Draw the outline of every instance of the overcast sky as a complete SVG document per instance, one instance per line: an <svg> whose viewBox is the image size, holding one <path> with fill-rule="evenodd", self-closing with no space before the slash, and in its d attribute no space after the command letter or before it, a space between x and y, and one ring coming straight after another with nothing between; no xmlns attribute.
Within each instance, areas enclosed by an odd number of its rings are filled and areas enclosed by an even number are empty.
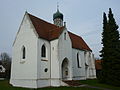
<svg viewBox="0 0 120 90"><path fill-rule="evenodd" d="M57 12L56 11L57 2L59 2L59 8L60 12L62 12L64 16L64 21L66 22L68 30L78 35L82 36L82 37L93 51L93 52L95 55L95 57L99 57L99 51L100 51L102 47L101 42L102 22L103 11L104 13L105 11L108 15L108 9L111 8L114 14L115 19L118 25L120 26L120 0L0 0L0 53L2 52L6 52L10 55L12 55L12 45L19 27L22 20L23 16L25 13L25 11L27 11L32 14L36 16L49 22L53 23L53 13Z"/></svg>

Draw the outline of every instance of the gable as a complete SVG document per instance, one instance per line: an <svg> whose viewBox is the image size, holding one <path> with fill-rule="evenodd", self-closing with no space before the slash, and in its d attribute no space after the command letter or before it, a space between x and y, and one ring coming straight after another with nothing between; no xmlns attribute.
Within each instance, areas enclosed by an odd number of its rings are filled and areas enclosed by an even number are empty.
<svg viewBox="0 0 120 90"><path fill-rule="evenodd" d="M19 38L24 39L29 37L28 36L30 36L29 38L31 38L31 36L32 36L35 37L33 36L38 37L38 34L35 29L29 17L27 12L25 12L24 16L18 30L17 35L16 33L15 39L13 43L13 47L17 40L18 41L18 39L21 39ZM22 40L19 41L20 43L21 41ZM30 35L31 33L32 35Z"/></svg>

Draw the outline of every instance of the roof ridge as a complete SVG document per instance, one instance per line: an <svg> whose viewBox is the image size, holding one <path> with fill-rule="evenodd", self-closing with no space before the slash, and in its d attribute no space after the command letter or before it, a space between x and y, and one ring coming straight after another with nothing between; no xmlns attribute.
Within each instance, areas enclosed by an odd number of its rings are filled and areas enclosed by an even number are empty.
<svg viewBox="0 0 120 90"><path fill-rule="evenodd" d="M27 14L36 18L41 20L46 23L54 26L57 28L57 27L60 28L54 24L51 23L46 21L47 20L44 20L38 17L31 14L27 12Z"/></svg>
<svg viewBox="0 0 120 90"><path fill-rule="evenodd" d="M82 38L82 37L72 32L68 31L70 33L78 37Z"/></svg>

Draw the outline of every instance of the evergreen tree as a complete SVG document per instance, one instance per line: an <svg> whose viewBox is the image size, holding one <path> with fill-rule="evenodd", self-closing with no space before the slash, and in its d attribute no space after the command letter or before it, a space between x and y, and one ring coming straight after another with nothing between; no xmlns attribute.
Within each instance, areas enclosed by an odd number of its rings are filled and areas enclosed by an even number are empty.
<svg viewBox="0 0 120 90"><path fill-rule="evenodd" d="M106 56L104 55L105 53L104 54L105 50L107 44L106 43L108 39L106 39L108 38L104 36L107 36L107 19L105 11L103 14L103 28L102 39L102 43L104 47L103 47L101 51L101 55L99 55L103 58L102 59Z"/></svg>
<svg viewBox="0 0 120 90"><path fill-rule="evenodd" d="M117 29L118 29L118 25L117 25L113 16L113 14L111 8L109 9L108 20L107 19L106 15L104 12L103 21L103 28L102 39L103 37L102 41L103 47L101 51L101 56L103 61L102 64L102 70L100 80L103 82L114 85L120 85L120 76L119 78L120 72L120 47L119 49L120 44L119 37L119 33Z"/></svg>
<svg viewBox="0 0 120 90"><path fill-rule="evenodd" d="M108 40L109 40L107 36L108 36L107 33L108 35L107 24L108 26L106 14L104 11L103 16L103 26L102 39L103 48L102 49L100 52L102 54L100 55L102 58L101 57L102 61L102 70L99 74L98 76L98 80L101 82L105 82L106 80L105 79L107 78L105 78L107 74L108 73L104 71L107 71L106 64L105 66L106 62L105 64L106 60L105 58L107 57L107 53L104 51L107 51L107 44Z"/></svg>

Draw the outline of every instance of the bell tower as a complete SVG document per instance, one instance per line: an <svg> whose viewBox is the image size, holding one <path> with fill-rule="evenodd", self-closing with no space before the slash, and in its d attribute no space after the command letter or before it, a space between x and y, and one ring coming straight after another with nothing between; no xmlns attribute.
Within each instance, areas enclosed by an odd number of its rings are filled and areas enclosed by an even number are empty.
<svg viewBox="0 0 120 90"><path fill-rule="evenodd" d="M57 12L53 14L53 18L54 24L60 27L64 26L63 25L63 14L59 12L59 6L57 4Z"/></svg>

